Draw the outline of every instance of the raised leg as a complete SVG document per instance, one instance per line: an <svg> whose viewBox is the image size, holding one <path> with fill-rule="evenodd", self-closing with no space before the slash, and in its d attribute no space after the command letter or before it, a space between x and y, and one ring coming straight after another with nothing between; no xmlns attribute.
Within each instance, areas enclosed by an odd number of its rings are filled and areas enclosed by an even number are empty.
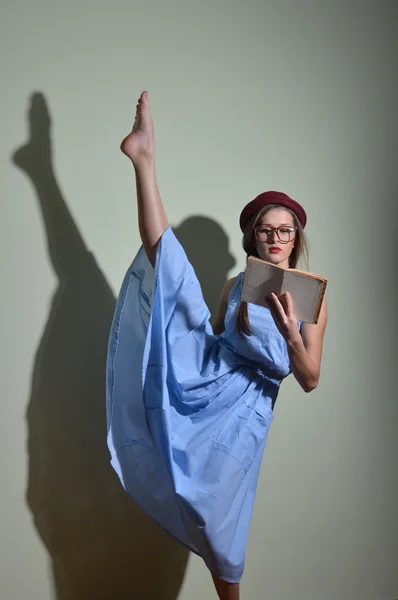
<svg viewBox="0 0 398 600"><path fill-rule="evenodd" d="M135 170L137 195L139 230L144 248L151 263L155 262L157 245L162 235L169 225L159 191L156 179L155 166L155 154L154 127L149 105L147 92L143 92L138 101L135 120L132 130L121 143L121 150L132 162Z"/></svg>

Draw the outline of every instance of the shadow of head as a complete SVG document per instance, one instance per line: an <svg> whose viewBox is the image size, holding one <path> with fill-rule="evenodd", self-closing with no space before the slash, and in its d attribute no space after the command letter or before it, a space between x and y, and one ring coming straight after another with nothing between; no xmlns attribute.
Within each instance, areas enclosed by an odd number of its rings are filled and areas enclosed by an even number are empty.
<svg viewBox="0 0 398 600"><path fill-rule="evenodd" d="M32 99L29 114L29 134L27 143L13 155L13 162L29 177L36 195L48 243L49 257L58 277L58 284L52 300L46 325L34 360L31 393L27 413L28 443L27 448L29 457L27 501L37 530L50 555L56 600L161 598L171 600L177 599L185 571L189 552L158 527L125 493L110 465L106 439L105 395L105 368L108 338L115 305L115 298L93 255L89 253L70 212L55 177L52 164L49 114L44 97L37 93Z"/></svg>
<svg viewBox="0 0 398 600"><path fill-rule="evenodd" d="M200 282L204 298L213 317L216 312L221 291L227 279L229 271L235 266L236 262L229 250L229 240L223 228L213 220L207 217L194 215L186 219L177 227L173 228L175 235L184 248L188 258L191 263Z"/></svg>

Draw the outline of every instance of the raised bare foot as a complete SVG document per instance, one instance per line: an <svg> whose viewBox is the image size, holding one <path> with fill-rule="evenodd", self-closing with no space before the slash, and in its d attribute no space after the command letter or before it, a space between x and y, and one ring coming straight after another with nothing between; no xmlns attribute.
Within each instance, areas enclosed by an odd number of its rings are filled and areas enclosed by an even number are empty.
<svg viewBox="0 0 398 600"><path fill-rule="evenodd" d="M139 98L136 108L136 115L134 124L131 133L124 138L120 147L123 153L128 156L136 167L154 160L155 151L154 132L154 127L148 100L148 92L144 91Z"/></svg>

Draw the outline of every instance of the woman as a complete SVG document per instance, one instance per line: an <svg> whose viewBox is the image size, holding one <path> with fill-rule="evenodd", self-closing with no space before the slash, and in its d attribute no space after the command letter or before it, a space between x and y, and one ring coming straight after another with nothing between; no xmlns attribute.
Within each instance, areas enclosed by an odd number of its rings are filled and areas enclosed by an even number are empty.
<svg viewBox="0 0 398 600"><path fill-rule="evenodd" d="M122 142L121 149L131 160L135 170L138 207L138 219L142 245L125 277L120 293L110 336L107 369L108 444L112 463L127 491L145 511L174 537L203 558L212 575L219 599L239 599L239 582L243 572L247 537L262 456L280 383L291 371L307 393L315 388L319 379L323 337L327 319L325 302L317 325L302 324L295 319L290 296L269 298L269 309L241 302L242 273L225 284L213 326L195 273L169 225L156 183L154 133L147 92L143 92L138 102L135 122L132 131ZM303 229L306 223L306 213L298 203L281 193L267 192L249 203L242 211L240 218L246 252L283 267L294 267L305 246Z"/></svg>

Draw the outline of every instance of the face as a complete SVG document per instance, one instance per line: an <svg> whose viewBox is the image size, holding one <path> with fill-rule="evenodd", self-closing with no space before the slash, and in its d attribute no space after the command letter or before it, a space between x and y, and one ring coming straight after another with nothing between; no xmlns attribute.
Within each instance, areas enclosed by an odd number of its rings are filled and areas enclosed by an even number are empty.
<svg viewBox="0 0 398 600"><path fill-rule="evenodd" d="M289 257L294 247L295 242L294 235L290 234L288 229L295 226L293 217L291 213L282 208L276 208L270 210L260 218L256 225L257 235L261 240L255 239L256 247L259 257L266 261L285 268L289 268ZM283 228L281 232L282 241L279 239L276 231L272 230L272 227ZM290 237L292 241L285 241L289 239Z"/></svg>

